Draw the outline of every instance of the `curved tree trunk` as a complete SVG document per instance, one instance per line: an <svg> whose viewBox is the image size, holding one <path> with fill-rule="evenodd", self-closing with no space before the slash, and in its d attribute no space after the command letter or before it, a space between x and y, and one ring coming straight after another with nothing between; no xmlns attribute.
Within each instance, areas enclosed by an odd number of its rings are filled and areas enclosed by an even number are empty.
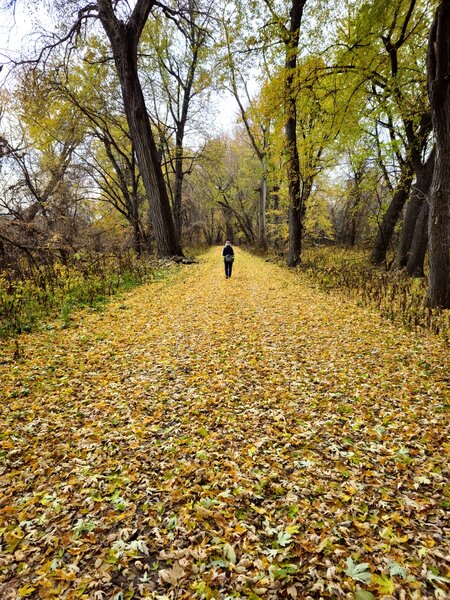
<svg viewBox="0 0 450 600"><path fill-rule="evenodd" d="M403 268L407 265L412 244L417 221L425 200L424 194L419 187L419 182L416 182L411 191L410 198L407 205L402 229L400 238L397 261L398 268Z"/></svg>
<svg viewBox="0 0 450 600"><path fill-rule="evenodd" d="M406 270L409 275L413 277L424 277L424 264L428 241L428 222L429 208L428 199L424 199L421 209L416 221L411 246L408 253L408 260L406 266Z"/></svg>
<svg viewBox="0 0 450 600"><path fill-rule="evenodd" d="M429 95L433 127L435 135L436 151L436 163L430 197L429 232L429 265L428 288L426 303L430 307L450 308L450 260L449 256L450 242L450 85L450 0L442 0L438 8L430 33L427 58Z"/></svg>

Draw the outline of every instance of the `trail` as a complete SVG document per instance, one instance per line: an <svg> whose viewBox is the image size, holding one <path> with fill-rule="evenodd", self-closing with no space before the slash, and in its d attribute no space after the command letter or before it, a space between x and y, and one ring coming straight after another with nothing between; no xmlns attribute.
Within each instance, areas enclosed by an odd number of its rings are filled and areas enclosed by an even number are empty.
<svg viewBox="0 0 450 600"><path fill-rule="evenodd" d="M434 338L407 332L341 297L320 292L298 275L238 250L231 280L225 280L219 249L213 248L195 266L183 267L166 279L143 286L110 303L103 313L80 313L70 329L57 328L21 337L24 356L14 363L11 348L3 349L6 358L0 368L1 391L0 482L0 599L33 598L106 599L149 598L450 598L450 469L448 351Z"/></svg>

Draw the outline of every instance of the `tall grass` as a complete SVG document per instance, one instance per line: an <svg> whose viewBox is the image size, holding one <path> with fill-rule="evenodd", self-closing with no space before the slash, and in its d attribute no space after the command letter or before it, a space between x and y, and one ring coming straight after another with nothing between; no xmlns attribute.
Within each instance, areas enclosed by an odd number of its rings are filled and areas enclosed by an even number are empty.
<svg viewBox="0 0 450 600"><path fill-rule="evenodd" d="M56 262L39 266L28 272L27 278L13 278L6 273L0 274L0 338L5 338L44 326L49 319L59 317L63 326L69 326L72 313L75 309L85 307L101 307L111 295L131 288L153 278L156 272L156 262L146 259L137 259L132 253L120 256L112 255L87 255L79 254L69 266Z"/></svg>
<svg viewBox="0 0 450 600"><path fill-rule="evenodd" d="M449 344L450 334L450 311L425 308L426 280L422 278L411 278L402 271L390 271L370 265L367 253L363 251L343 249L332 247L307 248L302 255L301 270L314 281L327 290L338 289L353 297L361 304L372 306L383 316L395 322L401 323L409 329L422 329L431 331L441 337Z"/></svg>

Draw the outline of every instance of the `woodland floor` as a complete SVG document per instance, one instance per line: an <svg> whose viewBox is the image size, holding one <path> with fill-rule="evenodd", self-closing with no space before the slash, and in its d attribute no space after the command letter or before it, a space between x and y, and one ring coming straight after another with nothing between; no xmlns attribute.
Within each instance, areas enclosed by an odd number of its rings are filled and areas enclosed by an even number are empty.
<svg viewBox="0 0 450 600"><path fill-rule="evenodd" d="M22 357L13 362L13 344L4 345L0 368L1 391L0 482L0 598L106 599L149 598L295 598L450 598L450 468L448 352L434 337L409 333L341 297L316 290L298 275L238 250L232 279L224 280L219 248L204 254L199 265L179 267L164 280L141 287L111 302L103 313L80 312L69 329L55 328L21 337Z"/></svg>

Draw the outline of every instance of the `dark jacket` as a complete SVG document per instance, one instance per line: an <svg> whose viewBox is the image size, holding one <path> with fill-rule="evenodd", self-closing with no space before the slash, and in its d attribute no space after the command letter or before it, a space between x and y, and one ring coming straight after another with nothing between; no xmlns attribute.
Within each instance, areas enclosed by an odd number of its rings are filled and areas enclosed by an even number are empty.
<svg viewBox="0 0 450 600"><path fill-rule="evenodd" d="M235 256L234 255L234 251L230 244L230 246L228 246L227 245L223 248L222 255L222 256L231 255Z"/></svg>

